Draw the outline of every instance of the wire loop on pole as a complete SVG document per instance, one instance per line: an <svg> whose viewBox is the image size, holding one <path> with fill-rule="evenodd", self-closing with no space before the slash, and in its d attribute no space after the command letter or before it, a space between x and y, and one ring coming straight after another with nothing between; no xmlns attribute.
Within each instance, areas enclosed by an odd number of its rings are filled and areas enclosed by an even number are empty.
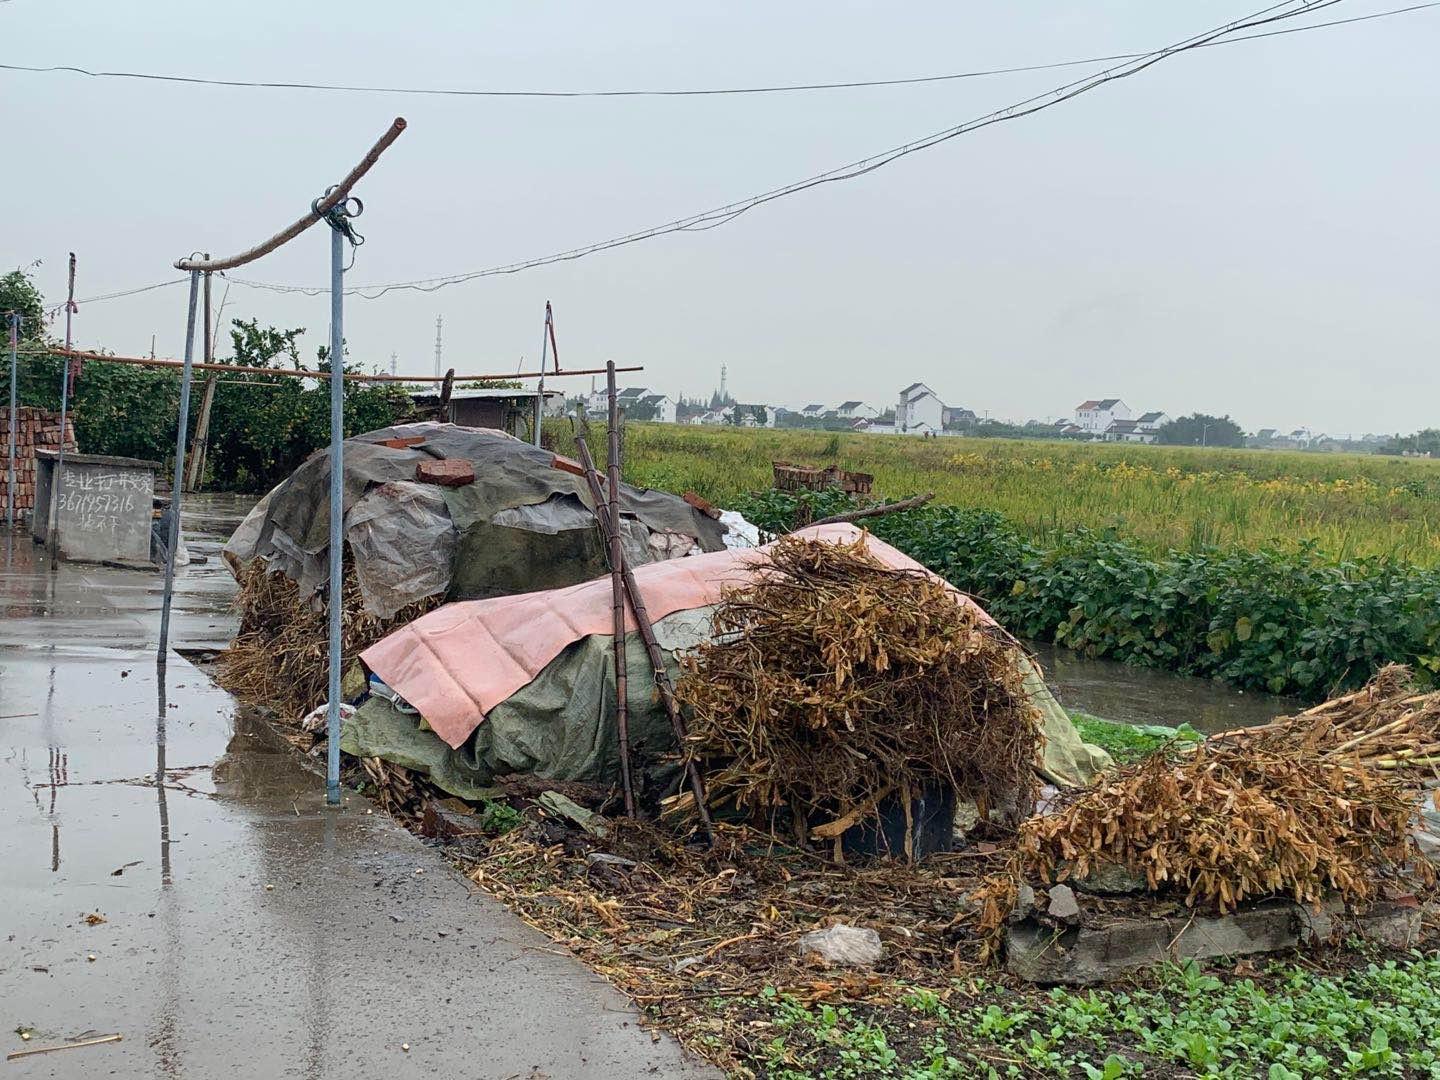
<svg viewBox="0 0 1440 1080"><path fill-rule="evenodd" d="M327 211L320 208L337 188L333 184L323 195L312 202L312 211L351 244L351 261L343 269L348 272L354 265L355 250L365 242L365 238L354 229L351 221L362 214L364 210L363 201L352 195L334 203ZM353 211L350 204L354 204Z"/></svg>

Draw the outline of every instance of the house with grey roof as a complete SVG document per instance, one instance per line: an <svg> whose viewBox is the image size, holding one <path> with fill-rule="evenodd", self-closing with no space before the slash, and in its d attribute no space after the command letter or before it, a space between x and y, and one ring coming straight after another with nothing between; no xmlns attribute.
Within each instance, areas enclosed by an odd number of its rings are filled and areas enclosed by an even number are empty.
<svg viewBox="0 0 1440 1080"><path fill-rule="evenodd" d="M1112 423L1117 420L1133 420L1132 410L1120 399L1114 397L1105 399L1089 399L1076 406L1074 424L1085 432L1097 436L1103 436Z"/></svg>

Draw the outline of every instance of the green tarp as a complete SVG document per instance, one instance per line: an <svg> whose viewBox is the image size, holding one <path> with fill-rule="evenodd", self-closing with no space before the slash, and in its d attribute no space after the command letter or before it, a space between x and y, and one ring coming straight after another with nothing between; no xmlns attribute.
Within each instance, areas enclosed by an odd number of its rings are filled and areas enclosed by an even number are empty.
<svg viewBox="0 0 1440 1080"><path fill-rule="evenodd" d="M612 636L592 634L570 645L533 680L488 714L467 743L456 751L383 698L370 697L344 727L341 746L346 753L362 757L377 756L427 775L439 787L462 798L481 798L490 793L494 777L519 772L551 779L611 784L619 782ZM649 763L640 783L653 794L672 787L678 779L674 739L654 685L646 650L638 634L627 635L627 694L630 739L640 761ZM1039 773L1061 787L1085 786L1112 761L1103 749L1085 743L1035 667L1027 659L1026 688L1041 713L1045 745ZM674 654L708 639L710 608L675 613L654 624L672 679L679 676Z"/></svg>

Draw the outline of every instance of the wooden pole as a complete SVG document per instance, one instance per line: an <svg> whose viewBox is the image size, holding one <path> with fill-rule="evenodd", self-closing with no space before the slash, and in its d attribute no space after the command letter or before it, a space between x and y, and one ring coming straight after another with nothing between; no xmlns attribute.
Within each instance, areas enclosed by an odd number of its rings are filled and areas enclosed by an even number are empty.
<svg viewBox="0 0 1440 1080"><path fill-rule="evenodd" d="M197 492L202 484L208 446L208 432L212 407L218 381L218 374L212 372L207 378L204 386L196 429L192 442L186 486L186 492ZM214 341L211 311L211 273L206 272L203 279L203 363L208 364L213 363L214 351Z"/></svg>
<svg viewBox="0 0 1440 1080"><path fill-rule="evenodd" d="M857 521L916 508L922 506L934 498L934 493L929 493L896 502L839 514L810 523L810 527L822 525Z"/></svg>
<svg viewBox="0 0 1440 1080"><path fill-rule="evenodd" d="M214 260L206 256L201 259L188 258L177 260L174 265L179 270L208 272L230 269L252 262L291 240L312 226L338 204L345 200L353 187L373 166L381 155L407 127L405 119L397 117L356 167L312 205L311 212L264 242L235 256Z"/></svg>
<svg viewBox="0 0 1440 1080"><path fill-rule="evenodd" d="M625 595L618 495L620 474L618 430L618 411L614 365L611 361L607 366L608 391L610 499L608 505L609 534L608 539L612 584L614 652L617 702L616 721L625 811L628 817L635 818L635 806L631 768L628 725L627 670L625 640ZM597 503L596 514L602 510Z"/></svg>
<svg viewBox="0 0 1440 1080"><path fill-rule="evenodd" d="M6 1057L7 1061L15 1060L31 1056L49 1053L65 1049L80 1048L114 1042L121 1041L123 1037L121 1033L115 1033L59 1044L35 1047L9 1052Z"/></svg>
<svg viewBox="0 0 1440 1080"><path fill-rule="evenodd" d="M675 701L674 692L653 627L632 570L624 559L621 551L622 578L639 631L647 649L656 685L682 755L688 735L684 721ZM606 515L601 512L607 503L601 488L601 481L584 436L577 436L577 445L596 509L596 517L608 547L612 539ZM687 758L685 770L707 838L713 844L715 838L712 819L709 814L703 781L695 762Z"/></svg>
<svg viewBox="0 0 1440 1080"><path fill-rule="evenodd" d="M184 360L165 358L121 356L49 347L19 349L18 353L24 355L53 355L88 361L106 362L149 367L183 368ZM191 370L208 370L236 374L251 374L294 377L324 380L330 378L330 372L282 368L268 368L220 363L192 363ZM344 378L348 380L389 383L441 383L452 376L409 376L344 372ZM500 373L453 375L453 381L510 380L541 377L542 372L506 372ZM544 373L549 377L603 374L607 369L581 369L570 371ZM643 366L616 367L616 372L636 372L645 370Z"/></svg>

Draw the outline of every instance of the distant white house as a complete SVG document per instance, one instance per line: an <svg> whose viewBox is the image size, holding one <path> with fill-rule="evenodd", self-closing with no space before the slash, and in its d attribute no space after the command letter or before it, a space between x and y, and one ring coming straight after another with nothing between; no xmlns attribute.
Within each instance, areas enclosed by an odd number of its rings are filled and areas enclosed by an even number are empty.
<svg viewBox="0 0 1440 1080"><path fill-rule="evenodd" d="M746 427L759 427L772 428L776 426L777 412L776 407L759 404L736 404L723 411L724 421Z"/></svg>
<svg viewBox="0 0 1440 1080"><path fill-rule="evenodd" d="M1105 441L1114 442L1128 442L1151 443L1155 441L1156 437L1155 433L1141 428L1136 420L1113 420L1102 436Z"/></svg>
<svg viewBox="0 0 1440 1080"><path fill-rule="evenodd" d="M1151 411L1143 414L1135 421L1141 430L1154 433L1173 420L1164 411Z"/></svg>
<svg viewBox="0 0 1440 1080"><path fill-rule="evenodd" d="M943 430L946 406L932 389L922 383L913 383L901 390L896 408L894 427L897 433L919 435L938 434Z"/></svg>
<svg viewBox="0 0 1440 1080"><path fill-rule="evenodd" d="M652 393L641 398L638 403L639 410L648 415L651 420L664 423L675 423L677 418L677 403L667 395Z"/></svg>
<svg viewBox="0 0 1440 1080"><path fill-rule="evenodd" d="M853 425L853 431L870 434L885 435L892 435L896 433L895 424L871 420L859 419Z"/></svg>
<svg viewBox="0 0 1440 1080"><path fill-rule="evenodd" d="M1114 419L1102 434L1105 441L1153 443L1157 440L1159 428L1171 420L1164 412L1153 411L1142 414L1138 419Z"/></svg>
<svg viewBox="0 0 1440 1080"><path fill-rule="evenodd" d="M1076 407L1074 424L1083 431L1095 435L1103 435L1115 420L1132 420L1132 411L1121 399L1088 399Z"/></svg>
<svg viewBox="0 0 1440 1080"><path fill-rule="evenodd" d="M871 420L878 418L882 411L859 400L852 400L841 403L832 410L836 417L846 420L856 420L860 419Z"/></svg>
<svg viewBox="0 0 1440 1080"><path fill-rule="evenodd" d="M676 402L668 396L644 387L627 387L617 392L617 405L623 411L644 414L646 418L665 423L676 423ZM586 402L586 411L591 415L604 416L608 411L608 396L605 390L591 391Z"/></svg>

